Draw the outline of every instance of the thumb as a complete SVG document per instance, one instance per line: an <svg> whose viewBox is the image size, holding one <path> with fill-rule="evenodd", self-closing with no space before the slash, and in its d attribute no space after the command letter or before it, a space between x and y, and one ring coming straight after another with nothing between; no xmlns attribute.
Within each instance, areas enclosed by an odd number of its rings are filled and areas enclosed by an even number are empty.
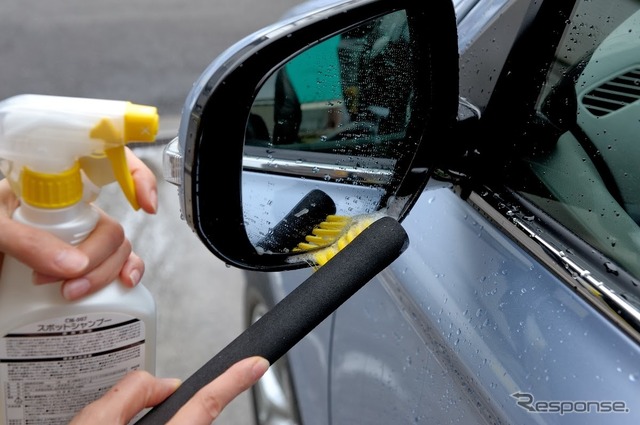
<svg viewBox="0 0 640 425"><path fill-rule="evenodd" d="M178 388L180 381L176 379L165 379L157 378L145 371L135 371L128 374L111 388L104 396L85 407L72 421L69 425L100 424L126 424L137 414L147 407L155 406L164 400Z"/></svg>
<svg viewBox="0 0 640 425"><path fill-rule="evenodd" d="M199 390L176 414L170 421L169 424L209 425L213 422L227 405L237 396L248 389L260 379L269 367L268 361L261 357L256 356L241 360L232 366L220 376Z"/></svg>

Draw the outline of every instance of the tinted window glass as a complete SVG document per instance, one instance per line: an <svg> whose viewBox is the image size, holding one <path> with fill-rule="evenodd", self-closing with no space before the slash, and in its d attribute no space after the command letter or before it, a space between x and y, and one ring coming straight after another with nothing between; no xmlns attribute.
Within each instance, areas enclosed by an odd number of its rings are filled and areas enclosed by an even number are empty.
<svg viewBox="0 0 640 425"><path fill-rule="evenodd" d="M558 49L537 103L535 120L535 136L522 160L525 166L519 169L531 171L526 180L515 183L521 193L592 246L636 277L640 277L640 132L640 2L628 0L602 2L584 1L577 4Z"/></svg>

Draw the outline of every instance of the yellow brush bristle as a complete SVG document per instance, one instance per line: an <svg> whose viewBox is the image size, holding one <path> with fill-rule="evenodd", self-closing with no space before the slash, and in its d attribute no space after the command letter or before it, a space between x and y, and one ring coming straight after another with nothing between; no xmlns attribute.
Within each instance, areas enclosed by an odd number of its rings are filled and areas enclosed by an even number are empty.
<svg viewBox="0 0 640 425"><path fill-rule="evenodd" d="M329 215L326 219L313 229L312 234L305 237L305 242L301 242L294 248L294 252L308 251L314 249L324 247L332 244L340 237L352 220L350 217L345 216Z"/></svg>
<svg viewBox="0 0 640 425"><path fill-rule="evenodd" d="M319 267L325 264L352 241L375 220L373 217L365 217L365 218L355 221L332 245L311 254L312 257L318 268Z"/></svg>
<svg viewBox="0 0 640 425"><path fill-rule="evenodd" d="M333 215L329 216L312 231L312 234L305 237L305 241L298 244L293 251L301 254L301 257L296 256L297 261L306 261L316 270L325 264L357 237L363 231L372 223L385 214L381 212L353 217Z"/></svg>

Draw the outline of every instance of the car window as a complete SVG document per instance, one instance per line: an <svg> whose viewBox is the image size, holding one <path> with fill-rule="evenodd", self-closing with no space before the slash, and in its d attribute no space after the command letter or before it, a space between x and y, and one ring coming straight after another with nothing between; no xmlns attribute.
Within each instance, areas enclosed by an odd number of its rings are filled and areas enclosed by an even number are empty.
<svg viewBox="0 0 640 425"><path fill-rule="evenodd" d="M510 184L522 195L633 276L640 279L640 168L640 93L640 2L628 0L597 2L585 0L577 3L547 74L546 82L542 88L530 126L531 132L523 143L528 147L518 162ZM628 290L639 291L630 282Z"/></svg>

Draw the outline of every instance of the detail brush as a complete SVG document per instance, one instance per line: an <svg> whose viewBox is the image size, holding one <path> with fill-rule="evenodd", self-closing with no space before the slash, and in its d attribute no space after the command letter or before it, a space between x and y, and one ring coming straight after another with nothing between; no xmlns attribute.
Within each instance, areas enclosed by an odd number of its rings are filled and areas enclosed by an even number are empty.
<svg viewBox="0 0 640 425"><path fill-rule="evenodd" d="M175 413L200 389L216 378L232 365L245 358L257 355L265 358L272 364L282 356L376 275L394 261L407 247L409 243L408 236L399 222L390 217L383 217L374 221L363 229L306 280L193 374L168 398L164 402L153 408L136 423L140 425L153 425L168 422Z"/></svg>

